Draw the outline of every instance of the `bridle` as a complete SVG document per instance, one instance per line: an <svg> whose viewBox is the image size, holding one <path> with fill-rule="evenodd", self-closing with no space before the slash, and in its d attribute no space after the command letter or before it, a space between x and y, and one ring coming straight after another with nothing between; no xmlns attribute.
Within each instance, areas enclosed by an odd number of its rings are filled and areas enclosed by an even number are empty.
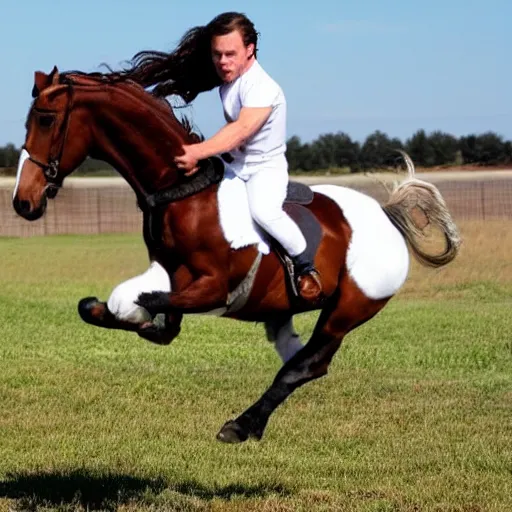
<svg viewBox="0 0 512 512"><path fill-rule="evenodd" d="M59 168L67 138L70 116L73 106L73 84L69 79L62 83L67 86L68 101L61 129L62 137L60 137L60 146L57 151L52 151L52 146L50 149L50 155L46 163L32 156L24 143L22 147L28 154L27 159L41 168L47 182L48 188L48 195L51 199L57 194L58 189L62 187L62 179L57 179L59 172ZM44 115L56 117L57 114L48 112Z"/></svg>

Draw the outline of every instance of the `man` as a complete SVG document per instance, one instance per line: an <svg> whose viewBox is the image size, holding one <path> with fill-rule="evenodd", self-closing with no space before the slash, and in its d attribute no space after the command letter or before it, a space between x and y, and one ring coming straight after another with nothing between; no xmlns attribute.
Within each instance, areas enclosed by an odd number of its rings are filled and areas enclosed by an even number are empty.
<svg viewBox="0 0 512 512"><path fill-rule="evenodd" d="M253 24L243 13L229 12L218 15L207 26L195 27L187 32L173 53L142 52L136 56L135 79L139 70L138 80L146 85L157 85L154 92L159 96L179 95L187 102L191 101L201 92L218 86L227 124L210 139L184 147L184 153L175 158L175 164L189 176L198 170L198 161L216 155L229 152L233 158L232 170L245 182L251 214L256 223L281 244L293 260L299 292L307 287L309 300L316 300L321 295L321 285L314 264L305 254L306 241L297 225L283 210L282 206L286 195L288 180L288 167L286 157L286 101L280 86L263 70L256 58L258 34Z"/></svg>

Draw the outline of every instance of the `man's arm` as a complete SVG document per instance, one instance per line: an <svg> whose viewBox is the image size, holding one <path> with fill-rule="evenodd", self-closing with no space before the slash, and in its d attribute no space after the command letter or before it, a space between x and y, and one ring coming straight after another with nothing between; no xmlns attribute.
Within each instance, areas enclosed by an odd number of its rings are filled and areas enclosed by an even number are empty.
<svg viewBox="0 0 512 512"><path fill-rule="evenodd" d="M230 151L242 144L247 139L254 135L263 125L269 117L272 111L272 107L242 107L239 116L237 120L224 126L212 137L200 143L190 145L182 147L185 153L174 158L178 167L190 172L196 169L198 161L215 155Z"/></svg>
<svg viewBox="0 0 512 512"><path fill-rule="evenodd" d="M230 151L242 144L247 139L254 135L263 125L271 114L272 107L264 107L260 108L248 107L242 107L239 116L237 120L224 126L213 136L209 139L200 143L194 145L194 151L197 159L200 160L221 153Z"/></svg>

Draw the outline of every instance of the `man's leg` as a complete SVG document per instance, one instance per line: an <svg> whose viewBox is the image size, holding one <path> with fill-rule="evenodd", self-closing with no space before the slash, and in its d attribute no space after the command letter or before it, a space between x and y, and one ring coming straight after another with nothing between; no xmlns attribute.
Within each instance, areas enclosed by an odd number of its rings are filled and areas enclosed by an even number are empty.
<svg viewBox="0 0 512 512"><path fill-rule="evenodd" d="M293 260L300 291L303 287L301 283L301 277L311 276L318 286L318 296L321 292L321 287L313 261L306 256L306 240L297 225L282 208L286 195L288 180L288 173L286 168L263 168L251 176L246 182L249 204L252 216L256 223L262 227L265 231L279 242ZM317 301L316 293L308 293L308 299ZM311 289L311 282L307 288Z"/></svg>

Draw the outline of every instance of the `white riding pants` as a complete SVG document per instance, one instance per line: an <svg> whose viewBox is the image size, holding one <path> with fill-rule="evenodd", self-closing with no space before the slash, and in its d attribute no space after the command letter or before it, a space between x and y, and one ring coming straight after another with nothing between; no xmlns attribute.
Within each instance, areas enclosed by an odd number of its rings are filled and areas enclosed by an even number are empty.
<svg viewBox="0 0 512 512"><path fill-rule="evenodd" d="M288 181L288 173L286 161L283 157L284 164L277 165L273 163L268 166L263 162L260 168L245 179L250 211L254 221L270 235L278 241L291 257L295 256L303 252L306 248L306 240L297 225L283 210L283 204L286 197Z"/></svg>

